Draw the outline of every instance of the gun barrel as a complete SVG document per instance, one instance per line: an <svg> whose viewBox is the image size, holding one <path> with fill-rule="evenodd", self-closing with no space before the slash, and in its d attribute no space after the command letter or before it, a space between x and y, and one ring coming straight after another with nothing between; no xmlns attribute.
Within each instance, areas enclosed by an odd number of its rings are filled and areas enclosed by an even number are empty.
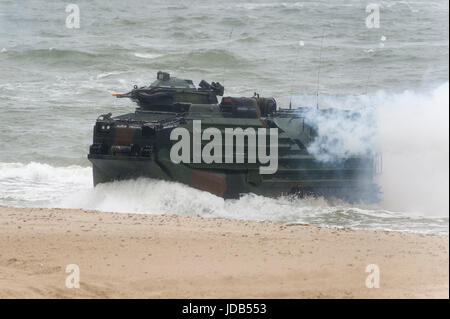
<svg viewBox="0 0 450 319"><path fill-rule="evenodd" d="M112 96L114 96L118 98L127 98L131 97L130 93L132 92L127 92L129 93L112 93Z"/></svg>

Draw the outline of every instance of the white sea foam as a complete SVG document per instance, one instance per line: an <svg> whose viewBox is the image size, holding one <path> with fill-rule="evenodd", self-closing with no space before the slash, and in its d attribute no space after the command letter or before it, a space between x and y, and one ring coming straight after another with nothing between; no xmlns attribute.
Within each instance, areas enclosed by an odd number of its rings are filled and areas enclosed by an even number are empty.
<svg viewBox="0 0 450 319"><path fill-rule="evenodd" d="M148 59L155 59L163 56L162 54L152 53L134 53L134 56L139 58Z"/></svg>
<svg viewBox="0 0 450 319"><path fill-rule="evenodd" d="M96 78L99 79L105 78L108 77L115 75L122 74L122 72L114 71L116 72L106 72L99 74L98 74Z"/></svg>
<svg viewBox="0 0 450 319"><path fill-rule="evenodd" d="M427 233L448 233L448 218L428 218L419 213L393 212L376 207L352 206L345 203L330 203L321 198L269 198L248 193L237 200L225 200L210 193L198 190L179 183L141 178L136 180L120 181L92 187L91 168L78 166L58 167L36 163L25 164L13 163L0 163L0 205L43 207L80 208L109 212L155 214L174 214L186 216L195 216L289 223L304 223L329 226L408 231Z"/></svg>
<svg viewBox="0 0 450 319"><path fill-rule="evenodd" d="M50 206L69 194L89 187L92 183L91 179L92 177L90 168L73 165L65 167L56 167L46 164L32 162L27 164L17 163L0 163L0 203L6 205L33 206Z"/></svg>

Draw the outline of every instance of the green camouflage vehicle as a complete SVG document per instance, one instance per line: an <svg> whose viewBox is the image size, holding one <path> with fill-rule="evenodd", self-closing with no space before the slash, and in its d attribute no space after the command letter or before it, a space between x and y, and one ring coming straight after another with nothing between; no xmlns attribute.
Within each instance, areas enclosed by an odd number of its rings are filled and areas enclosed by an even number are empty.
<svg viewBox="0 0 450 319"><path fill-rule="evenodd" d="M305 195L315 195L340 198L351 201L375 201L379 192L373 181L375 173L375 162L372 156L353 157L331 163L320 161L308 152L308 147L317 135L317 128L306 123L304 114L313 108L277 109L276 99L259 97L256 93L252 98L224 96L224 88L220 83L201 81L198 88L189 80L172 77L167 73L158 72L156 81L149 86L139 88L135 86L131 92L124 94L112 94L120 98L129 98L138 104L135 112L114 117L109 114L101 115L97 120L94 127L93 143L90 147L88 158L92 162L94 185L113 181L143 177L179 182L227 198L237 198L244 193L251 193L273 197L290 194ZM173 134L187 132L190 140L185 154L180 157L180 148L172 149L183 138L183 134ZM205 138L204 133L214 138L214 147L209 146L208 150L214 149L213 159L199 156L208 153L205 149L211 140ZM254 155L275 154L276 168L269 170L267 157ZM236 134L227 140L227 133L234 129ZM269 136L274 129L278 133L274 138ZM200 141L195 141L195 136L200 137ZM217 96L222 96L220 103ZM256 134L258 142L255 146ZM229 146L230 141L236 142Z"/></svg>

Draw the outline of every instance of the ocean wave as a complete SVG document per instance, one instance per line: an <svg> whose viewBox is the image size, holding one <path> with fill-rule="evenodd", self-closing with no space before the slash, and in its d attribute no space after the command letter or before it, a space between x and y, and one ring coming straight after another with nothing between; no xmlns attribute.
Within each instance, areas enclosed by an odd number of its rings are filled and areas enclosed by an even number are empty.
<svg viewBox="0 0 450 319"><path fill-rule="evenodd" d="M151 53L134 53L133 55L136 57L146 59L155 59L163 56L163 54Z"/></svg>
<svg viewBox="0 0 450 319"><path fill-rule="evenodd" d="M6 163L0 162L0 180L9 179L21 179L33 182L56 182L79 183L85 181L86 177L90 177L90 172L91 168L76 165L64 166L54 166L43 163L31 162L26 164L22 163Z"/></svg>
<svg viewBox="0 0 450 319"><path fill-rule="evenodd" d="M448 217L430 217L412 213L388 211L377 207L352 206L343 202L330 202L322 198L303 198L289 197L269 198L248 193L235 200L225 200L210 193L192 188L186 185L174 182L142 178L136 180L118 181L92 187L92 168L74 165L63 167L52 166L47 164L31 162L27 164L17 163L0 163L0 205L39 207L51 207L88 209L109 212L153 214L173 214L187 216L199 216L211 218L228 218L232 219L307 224L335 227L349 227L357 229L375 229L405 231L424 233L448 233Z"/></svg>
<svg viewBox="0 0 450 319"><path fill-rule="evenodd" d="M257 10L267 8L267 9L280 8L301 8L305 5L304 4L303 2L274 2L270 3L241 3L236 5L236 7L245 9L250 10Z"/></svg>
<svg viewBox="0 0 450 319"><path fill-rule="evenodd" d="M231 69L247 67L253 65L252 61L245 58L226 49L198 49L193 51L184 50L168 53L161 57L155 60L159 69L178 70L179 73L182 70L196 70L200 74L205 74L205 69L216 70L221 67L231 68ZM222 45L229 42L228 38L227 40L221 42L219 41L214 41L213 44L218 45ZM224 72L222 68L221 73Z"/></svg>
<svg viewBox="0 0 450 319"><path fill-rule="evenodd" d="M247 22L248 17L246 16L242 17L238 16L240 17L224 17L218 22L220 23L228 26L235 27L244 27L247 25L248 21Z"/></svg>
<svg viewBox="0 0 450 319"><path fill-rule="evenodd" d="M47 49L29 49L21 51L8 51L7 53L9 58L16 59L27 62L34 61L51 65L74 65L78 66L83 65L83 66L96 65L103 62L108 61L113 53L107 52L97 53L78 50L62 49L51 47Z"/></svg>
<svg viewBox="0 0 450 319"><path fill-rule="evenodd" d="M96 78L96 79L100 79L110 77L116 75L122 74L123 72L118 71L114 71L112 72L105 72L97 75ZM96 87L91 84L90 90L91 89L95 89Z"/></svg>
<svg viewBox="0 0 450 319"><path fill-rule="evenodd" d="M91 168L74 165L63 167L57 167L47 164L32 162L26 164L20 163L6 163L0 162L0 203L10 205L12 204L20 206L42 206L51 207L52 203L60 200L71 193L87 188L91 183Z"/></svg>
<svg viewBox="0 0 450 319"><path fill-rule="evenodd" d="M286 223L303 223L315 225L338 227L349 227L357 229L374 229L440 233L448 233L448 218L428 218L416 214L386 211L381 209L354 207L344 203L334 205L321 198L301 198L289 197L269 198L253 194L246 194L235 200L225 200L210 193L192 188L179 183L141 178L136 180L122 181L99 185L93 189L81 191L61 201L58 206L66 208L80 208L123 213L164 214L174 214L186 216L199 216L211 218L226 218L242 220L267 221Z"/></svg>
<svg viewBox="0 0 450 319"><path fill-rule="evenodd" d="M185 61L192 64L201 64L206 66L210 64L217 66L218 63L227 65L235 67L250 63L246 59L236 54L224 49L208 49L206 50L198 50L192 51L186 55Z"/></svg>
<svg viewBox="0 0 450 319"><path fill-rule="evenodd" d="M100 55L93 53L84 51L64 49L58 49L51 47L47 49L36 49L26 50L18 53L17 55L21 57L32 58L58 58L79 57L94 58Z"/></svg>

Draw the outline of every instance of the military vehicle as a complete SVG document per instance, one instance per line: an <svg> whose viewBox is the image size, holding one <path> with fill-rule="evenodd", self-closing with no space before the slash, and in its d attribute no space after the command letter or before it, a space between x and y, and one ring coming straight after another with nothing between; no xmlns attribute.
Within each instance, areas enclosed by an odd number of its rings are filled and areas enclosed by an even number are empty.
<svg viewBox="0 0 450 319"><path fill-rule="evenodd" d="M377 199L378 190L373 181L376 170L374 156L360 156L324 163L308 152L308 147L316 137L318 128L304 120L305 114L316 108L304 107L296 109L278 108L274 98L264 98L255 93L254 97L236 97L224 96L224 88L220 83L201 81L197 89L191 80L180 79L160 71L155 82L148 86L136 87L126 94L112 94L118 98L128 98L138 104L134 112L113 117L110 113L99 116L94 126L93 143L90 147L88 158L92 162L94 185L113 181L143 177L179 182L227 198L238 198L241 194L250 193L273 197L291 194L302 196L309 195L341 198L350 201L372 201ZM214 161L200 161L193 140L190 146L189 160L173 161L171 150L180 139L171 139L172 132L178 128L185 128L192 140L196 133L195 123L200 120L202 133L209 128L222 133L229 129L238 128L259 130L273 128L277 128L277 169L269 174L261 172L261 167L268 165L250 158L249 137L232 146L231 151L237 156L234 160L226 159L226 140L220 147ZM271 145L267 140L265 152L269 154ZM200 143L203 148L210 141L202 139ZM237 160L238 151L241 159ZM222 97L219 104L218 96Z"/></svg>

